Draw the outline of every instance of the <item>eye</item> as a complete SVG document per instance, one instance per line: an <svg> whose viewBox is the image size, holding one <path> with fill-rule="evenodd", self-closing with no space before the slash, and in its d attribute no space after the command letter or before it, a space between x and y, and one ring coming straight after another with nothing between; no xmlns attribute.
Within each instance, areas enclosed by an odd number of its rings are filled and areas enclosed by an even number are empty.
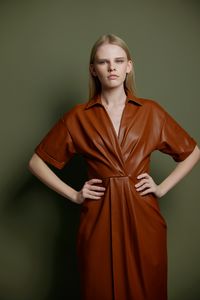
<svg viewBox="0 0 200 300"><path fill-rule="evenodd" d="M116 62L119 63L123 63L125 61L122 59L117 59Z"/></svg>
<svg viewBox="0 0 200 300"><path fill-rule="evenodd" d="M101 60L97 61L97 63L102 65L106 63L106 60Z"/></svg>

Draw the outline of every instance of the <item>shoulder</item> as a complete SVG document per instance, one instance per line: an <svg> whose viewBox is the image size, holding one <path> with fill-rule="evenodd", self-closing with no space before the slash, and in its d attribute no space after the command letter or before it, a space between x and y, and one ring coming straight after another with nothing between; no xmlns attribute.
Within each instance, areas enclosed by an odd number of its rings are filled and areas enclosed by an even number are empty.
<svg viewBox="0 0 200 300"><path fill-rule="evenodd" d="M160 115L164 117L166 114L167 113L164 107L157 101L153 99L147 98L137 98L138 102L140 103L142 107L146 114L147 113L148 113L156 115L156 114Z"/></svg>
<svg viewBox="0 0 200 300"><path fill-rule="evenodd" d="M139 103L147 109L153 109L160 110L164 110L164 109L159 103L159 102L153 99L147 98L140 98L138 97L137 99Z"/></svg>
<svg viewBox="0 0 200 300"><path fill-rule="evenodd" d="M142 104L141 105L141 109L139 110L141 114L143 120L149 124L147 125L153 127L162 128L163 127L167 119L168 114L167 112L160 103L153 99L147 98L138 98L138 103Z"/></svg>

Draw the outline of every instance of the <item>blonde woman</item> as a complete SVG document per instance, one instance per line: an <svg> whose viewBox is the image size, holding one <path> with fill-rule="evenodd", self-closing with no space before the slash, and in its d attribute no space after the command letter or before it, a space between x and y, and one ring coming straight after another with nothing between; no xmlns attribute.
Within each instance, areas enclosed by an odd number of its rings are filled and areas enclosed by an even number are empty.
<svg viewBox="0 0 200 300"><path fill-rule="evenodd" d="M63 115L36 148L34 154L29 163L30 170L43 182L52 189L66 198L81 205L81 211L80 224L77 239L77 253L80 267L82 300L167 300L167 266L166 223L160 212L158 198L162 197L188 173L200 158L200 151L195 142L160 105L154 101L137 97L135 91L133 62L126 44L123 40L112 34L100 36L92 48L90 62L90 96L87 102L76 106ZM76 152L83 155L87 162L88 168L88 179L79 192L75 190L64 182L46 165L51 164L59 169L63 168ZM156 184L149 173L150 154L156 150L171 155L177 163L173 171L163 182Z"/></svg>

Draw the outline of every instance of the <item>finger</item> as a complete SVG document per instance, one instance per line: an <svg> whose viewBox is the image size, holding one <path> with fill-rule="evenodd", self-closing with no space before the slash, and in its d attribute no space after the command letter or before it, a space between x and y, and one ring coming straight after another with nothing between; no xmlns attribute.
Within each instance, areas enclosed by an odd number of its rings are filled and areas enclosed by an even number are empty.
<svg viewBox="0 0 200 300"><path fill-rule="evenodd" d="M148 188L152 188L151 187L150 183L146 183L144 184L140 187L135 190L139 191L142 191Z"/></svg>
<svg viewBox="0 0 200 300"><path fill-rule="evenodd" d="M138 174L137 179L148 178L150 177L148 173L143 173L139 175Z"/></svg>
<svg viewBox="0 0 200 300"><path fill-rule="evenodd" d="M105 195L104 194L104 192L99 192L91 191L86 192L90 195L101 196Z"/></svg>
<svg viewBox="0 0 200 300"><path fill-rule="evenodd" d="M148 180L150 179L142 179L141 181L136 184L135 185L136 188L139 187L144 184L150 181Z"/></svg>
<svg viewBox="0 0 200 300"><path fill-rule="evenodd" d="M147 195L147 194L152 193L153 193L153 189L152 188L148 188L150 189L147 189L139 194L142 196Z"/></svg>
<svg viewBox="0 0 200 300"><path fill-rule="evenodd" d="M89 184L100 183L103 181L100 179L95 178L91 179L88 181L86 182Z"/></svg>
<svg viewBox="0 0 200 300"><path fill-rule="evenodd" d="M105 191L105 187L102 187L91 185L89 187L90 190Z"/></svg>
<svg viewBox="0 0 200 300"><path fill-rule="evenodd" d="M98 196L96 196L92 195L94 196L91 195L89 195L86 197L84 198L98 200L102 198Z"/></svg>
<svg viewBox="0 0 200 300"><path fill-rule="evenodd" d="M94 196L92 195L97 196L100 197L98 196L103 196L104 194L104 192L99 192L91 191L87 189L83 189L83 196L86 197L89 195L90 196Z"/></svg>
<svg viewBox="0 0 200 300"><path fill-rule="evenodd" d="M104 192L97 192L85 190L87 191L83 192L84 198L87 198L94 199L92 198L96 199L100 199L103 195L104 197Z"/></svg>

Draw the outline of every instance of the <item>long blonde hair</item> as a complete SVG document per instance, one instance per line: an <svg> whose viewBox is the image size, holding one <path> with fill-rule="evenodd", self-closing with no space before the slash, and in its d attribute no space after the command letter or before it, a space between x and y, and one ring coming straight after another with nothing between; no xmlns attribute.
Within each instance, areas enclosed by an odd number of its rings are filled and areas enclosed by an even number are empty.
<svg viewBox="0 0 200 300"><path fill-rule="evenodd" d="M103 44L111 44L119 46L126 52L127 58L133 62L132 58L131 60L131 55L127 45L126 44L121 38L113 34L107 34L100 36L93 46L91 51L90 58L90 65L94 63L96 53L98 48ZM96 76L93 76L89 69L89 96L90 100L92 98L101 92L101 84L99 80ZM135 78L134 65L129 75L128 73L124 82L124 88L126 93L128 92L136 96Z"/></svg>

